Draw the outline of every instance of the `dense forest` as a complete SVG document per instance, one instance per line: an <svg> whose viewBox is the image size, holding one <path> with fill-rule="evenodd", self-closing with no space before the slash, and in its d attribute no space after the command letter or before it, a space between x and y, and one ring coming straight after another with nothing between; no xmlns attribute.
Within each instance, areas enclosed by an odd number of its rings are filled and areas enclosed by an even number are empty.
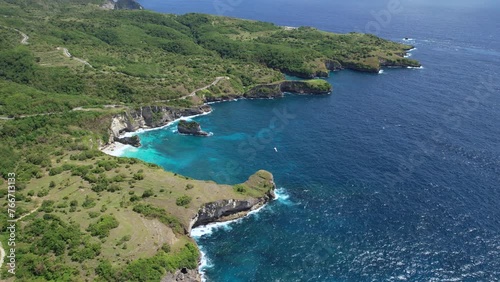
<svg viewBox="0 0 500 282"><path fill-rule="evenodd" d="M383 65L404 66L418 66L418 62L404 58L404 54L411 46L395 43L367 34L333 34L308 27L286 28L267 23L201 14L167 15L141 10L111 10L103 8L101 0L0 0L0 205L6 210L8 204L7 181L8 173L16 173L15 215L17 227L16 248L17 270L14 276L2 266L1 278L19 281L158 281L167 273L183 268L196 269L199 256L198 249L187 233L190 218L203 203L224 198L241 198L260 195L267 190L243 184L232 186L190 179L137 160L104 155L99 149L109 138L108 128L112 116L128 108L154 104L185 107L204 103L204 97L244 93L258 85L281 82L286 74L307 78L328 75L330 70L345 68L371 72L378 71ZM5 249L7 245L7 213L3 211L0 215L0 240ZM219 77L219 82L198 93L193 91L211 84ZM323 85L311 82L311 86L322 90ZM210 193L211 189L219 189L219 193Z"/></svg>

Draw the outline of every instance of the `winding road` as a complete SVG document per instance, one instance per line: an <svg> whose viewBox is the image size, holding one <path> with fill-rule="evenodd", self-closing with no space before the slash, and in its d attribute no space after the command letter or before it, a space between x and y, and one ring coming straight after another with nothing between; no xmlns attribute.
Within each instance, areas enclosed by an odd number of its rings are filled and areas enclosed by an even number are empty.
<svg viewBox="0 0 500 282"><path fill-rule="evenodd" d="M29 36L21 31L15 28L8 27L6 26L1 26L0 24L0 27L7 29L13 30L19 33L22 37L22 38L20 42L21 44L26 45L30 43L28 43L29 37Z"/></svg>
<svg viewBox="0 0 500 282"><path fill-rule="evenodd" d="M71 54L67 48L62 47L57 47L57 51L58 50L62 49L63 50L63 54L67 57L75 60L92 68L94 67L91 64L84 60L79 58L75 57L72 55Z"/></svg>
<svg viewBox="0 0 500 282"><path fill-rule="evenodd" d="M228 77L223 76L225 77L216 77L216 79L210 84L203 87L197 89L192 92L188 95L181 97L181 99L186 99L187 97L191 97L195 96L197 92L208 89L209 88L219 83L221 80L226 79L231 79Z"/></svg>
<svg viewBox="0 0 500 282"><path fill-rule="evenodd" d="M64 112L50 112L48 113L33 114L27 115L20 115L15 117L1 116L0 115L0 120L12 120L16 118L24 118L38 116L43 116L47 115L60 114ZM88 111L103 110L99 108L86 108L79 106L81 107L76 107L70 110L73 111ZM104 108L124 108L125 106L113 104L109 104L111 105L103 105Z"/></svg>
<svg viewBox="0 0 500 282"><path fill-rule="evenodd" d="M30 44L28 42L29 36L26 34L17 29L13 29L16 31L23 37L20 43L24 45Z"/></svg>

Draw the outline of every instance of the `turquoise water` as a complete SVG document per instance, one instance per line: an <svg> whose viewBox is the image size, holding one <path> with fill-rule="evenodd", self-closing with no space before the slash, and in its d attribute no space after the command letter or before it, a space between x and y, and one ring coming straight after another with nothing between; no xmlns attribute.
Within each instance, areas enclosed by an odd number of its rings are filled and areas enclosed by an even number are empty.
<svg viewBox="0 0 500 282"><path fill-rule="evenodd" d="M500 101L500 53L498 5L490 1L466 2L443 2L436 6L429 1L400 1L406 6L379 35L396 40L409 36L417 48L411 55L424 65L424 69L387 69L381 74L365 74L348 71L334 72L328 80L334 87L334 94L314 97L289 95L282 99L266 100L243 100L212 105L214 110L211 114L195 118L205 130L214 134L206 138L180 135L175 132L175 125L159 130L140 133L143 148L126 151L125 155L156 163L168 170L196 178L232 184L243 181L258 169L266 169L274 173L281 197L257 213L232 224L212 229L196 239L206 255L205 274L209 281L500 281ZM308 1L243 2L228 15L268 20L285 25L308 25L334 31L346 31L364 25L371 17L371 11L377 11L387 6L385 1L360 2L364 5L315 0L315 5L307 5ZM186 1L144 1L145 8L180 13L190 11L215 12L212 2ZM283 9L270 9L281 2Z"/></svg>

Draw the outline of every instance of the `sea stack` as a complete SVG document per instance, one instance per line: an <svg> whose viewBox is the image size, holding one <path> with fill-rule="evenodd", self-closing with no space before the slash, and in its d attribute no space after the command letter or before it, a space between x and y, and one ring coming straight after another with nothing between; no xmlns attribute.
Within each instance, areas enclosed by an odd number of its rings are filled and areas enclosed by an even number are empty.
<svg viewBox="0 0 500 282"><path fill-rule="evenodd" d="M180 120L177 127L179 133L184 134L198 136L208 136L207 132L201 130L201 127L198 122L192 121Z"/></svg>

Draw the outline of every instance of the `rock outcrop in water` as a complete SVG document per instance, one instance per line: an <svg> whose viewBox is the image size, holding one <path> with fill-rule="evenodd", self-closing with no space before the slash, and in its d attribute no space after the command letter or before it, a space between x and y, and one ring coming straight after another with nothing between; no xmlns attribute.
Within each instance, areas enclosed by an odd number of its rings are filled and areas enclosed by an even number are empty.
<svg viewBox="0 0 500 282"><path fill-rule="evenodd" d="M136 147L140 147L141 146L140 139L136 134L135 136L127 137L120 137L122 138L116 137L115 136L114 141L129 145Z"/></svg>
<svg viewBox="0 0 500 282"><path fill-rule="evenodd" d="M207 136L210 135L206 132L201 130L201 128L200 124L194 121L192 121L180 120L177 127L179 133L184 134L198 136Z"/></svg>

